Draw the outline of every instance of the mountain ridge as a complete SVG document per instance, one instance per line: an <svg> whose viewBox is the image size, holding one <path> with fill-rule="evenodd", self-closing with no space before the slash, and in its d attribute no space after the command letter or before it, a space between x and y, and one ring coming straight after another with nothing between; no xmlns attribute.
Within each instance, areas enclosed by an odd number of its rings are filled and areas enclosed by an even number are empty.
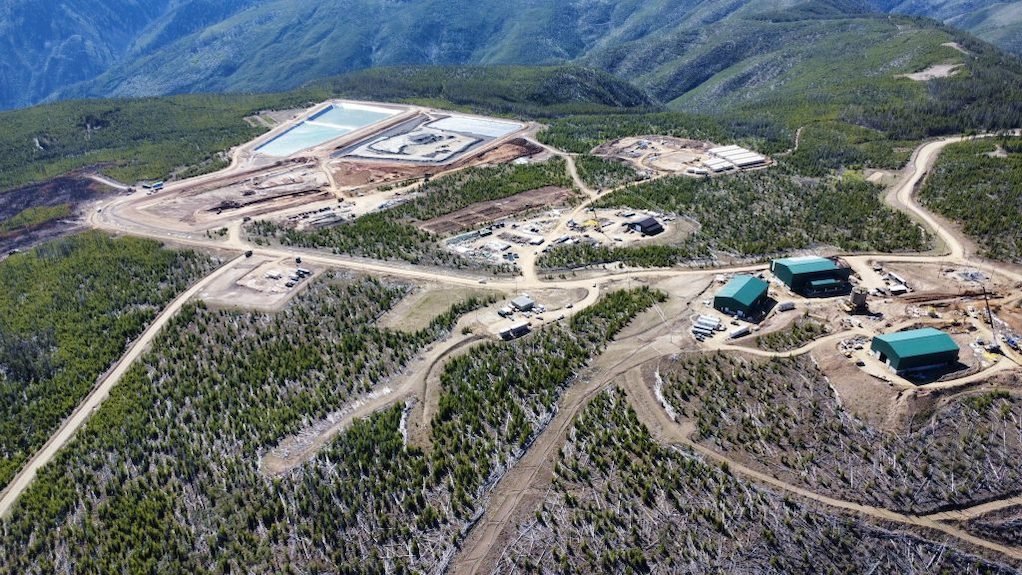
<svg viewBox="0 0 1022 575"><path fill-rule="evenodd" d="M1019 6L1017 20L1022 24L1022 3L993 2L864 0L771 0L757 3L749 0L579 0L572 2L428 0L412 3L389 0L322 0L299 4L283 0L163 0L142 3L137 0L81 0L74 8L38 7L26 0L4 0L0 7L0 30L6 31L0 44L0 108L24 106L43 101L87 97L134 97L199 92L260 92L292 89L315 80L366 68L413 65L548 65L575 64L602 69L635 83L669 103L736 62L730 57L740 52L748 59L777 51L777 41L807 46L843 20L867 19L878 11L936 17L989 31L1007 47L1014 47L1013 16L995 27L991 21ZM797 30L812 29L800 37Z"/></svg>

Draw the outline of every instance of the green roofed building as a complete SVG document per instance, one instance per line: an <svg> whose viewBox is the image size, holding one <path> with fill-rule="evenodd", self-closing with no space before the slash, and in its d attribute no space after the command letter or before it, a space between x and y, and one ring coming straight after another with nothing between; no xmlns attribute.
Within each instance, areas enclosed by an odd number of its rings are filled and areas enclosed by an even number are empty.
<svg viewBox="0 0 1022 575"><path fill-rule="evenodd" d="M832 260L815 256L806 256L773 260L771 264L771 272L794 292L804 295L813 296L838 294L847 292L850 287L848 282L851 272L849 268L840 266Z"/></svg>
<svg viewBox="0 0 1022 575"><path fill-rule="evenodd" d="M764 305L768 296L768 283L756 277L749 275L736 275L714 296L714 308L722 312L743 317L754 316Z"/></svg>
<svg viewBox="0 0 1022 575"><path fill-rule="evenodd" d="M960 348L947 333L933 328L924 328L893 333L874 337L870 350L877 354L880 360L886 363L897 373L901 373L945 366L957 362Z"/></svg>

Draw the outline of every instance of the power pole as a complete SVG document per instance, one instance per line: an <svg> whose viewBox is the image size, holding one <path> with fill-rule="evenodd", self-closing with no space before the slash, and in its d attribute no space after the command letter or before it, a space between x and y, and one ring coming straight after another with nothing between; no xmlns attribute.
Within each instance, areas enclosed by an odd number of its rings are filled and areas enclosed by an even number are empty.
<svg viewBox="0 0 1022 575"><path fill-rule="evenodd" d="M992 351L1000 348L997 338L997 334L993 316L989 303L989 299L987 290L985 284L982 284L983 295L989 322L992 334L992 341L990 347Z"/></svg>

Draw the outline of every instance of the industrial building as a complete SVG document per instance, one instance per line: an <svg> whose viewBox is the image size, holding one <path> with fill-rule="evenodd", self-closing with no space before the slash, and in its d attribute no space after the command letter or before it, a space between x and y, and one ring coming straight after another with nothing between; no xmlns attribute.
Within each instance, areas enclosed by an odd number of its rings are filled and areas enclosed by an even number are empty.
<svg viewBox="0 0 1022 575"><path fill-rule="evenodd" d="M511 301L511 306L516 310L520 312L527 312L532 311L535 306L535 301L526 295L521 295Z"/></svg>
<svg viewBox="0 0 1022 575"><path fill-rule="evenodd" d="M851 272L849 268L840 266L832 260L815 256L806 256L773 260L771 264L771 272L794 292L808 296L822 296L846 293L850 287L849 280Z"/></svg>
<svg viewBox="0 0 1022 575"><path fill-rule="evenodd" d="M663 232L664 229L661 223L653 217L648 217L637 220L627 223L628 227L646 236L656 235Z"/></svg>
<svg viewBox="0 0 1022 575"><path fill-rule="evenodd" d="M876 336L873 340L870 350L897 373L902 373L941 367L956 363L959 356L959 347L948 334L933 328L923 328Z"/></svg>
<svg viewBox="0 0 1022 575"><path fill-rule="evenodd" d="M735 165L725 160L717 158L711 158L703 161L703 166L707 169L715 173L720 173L730 171L736 169Z"/></svg>
<svg viewBox="0 0 1022 575"><path fill-rule="evenodd" d="M749 275L735 275L715 296L713 302L714 308L722 312L744 318L756 315L764 306L768 298L768 283L757 277Z"/></svg>
<svg viewBox="0 0 1022 575"><path fill-rule="evenodd" d="M501 329L499 334L502 339L507 340L515 339L524 336L530 332L530 325L526 322L519 322Z"/></svg>
<svg viewBox="0 0 1022 575"><path fill-rule="evenodd" d="M702 162L704 166L716 173L737 169L748 169L763 166L769 161L765 156L739 146L732 145L713 148L708 151L710 158Z"/></svg>

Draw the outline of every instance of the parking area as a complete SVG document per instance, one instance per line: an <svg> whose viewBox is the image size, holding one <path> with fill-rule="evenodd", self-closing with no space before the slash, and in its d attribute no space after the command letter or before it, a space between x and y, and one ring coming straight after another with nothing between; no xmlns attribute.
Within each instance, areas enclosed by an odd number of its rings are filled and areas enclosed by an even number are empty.
<svg viewBox="0 0 1022 575"><path fill-rule="evenodd" d="M231 273L220 278L200 295L209 305L273 311L281 309L293 296L300 292L318 272L309 265L298 263L294 258L278 259L255 256L238 265Z"/></svg>

